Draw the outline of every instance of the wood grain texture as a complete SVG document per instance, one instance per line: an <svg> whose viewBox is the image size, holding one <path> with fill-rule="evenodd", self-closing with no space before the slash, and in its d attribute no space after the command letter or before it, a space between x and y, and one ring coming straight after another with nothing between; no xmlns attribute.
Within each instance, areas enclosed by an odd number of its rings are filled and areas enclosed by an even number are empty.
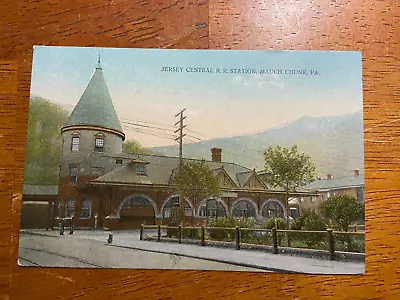
<svg viewBox="0 0 400 300"><path fill-rule="evenodd" d="M3 280L4 286L0 286L0 295L14 299L24 299L28 296L35 299L44 299L69 298L80 296L102 299L112 296L119 298L123 296L130 299L158 298L157 294L169 293L168 288L164 292L160 287L165 285L174 276L168 271L43 269L18 268L17 263L17 256L23 168L25 155L25 149L30 83L30 76L33 45L92 46L115 47L203 48L208 48L208 1L96 1L17 1L13 2L14 12L9 18L2 19L2 35L7 38L1 40L0 57L15 58L18 62L18 76L13 82L18 89L18 94L12 103L15 107L9 110L13 114L14 118L3 119L5 123L13 122L11 137L14 139L11 158L1 157L1 166L12 161L13 172L4 175L13 183L10 190L13 194L11 227L9 221L4 226L4 236L11 236L11 248L8 241L4 248L7 255L3 255L5 264L2 273L5 279L11 274L11 292L9 281ZM8 198L2 196L2 203L7 200L8 206L2 207L7 221L10 217L10 194ZM177 273L176 282L187 280L184 273ZM4 3L4 7L10 11L11 3ZM190 286L185 287L190 291Z"/></svg>
<svg viewBox="0 0 400 300"><path fill-rule="evenodd" d="M14 130L16 118L17 76L17 61L0 61L0 150L1 163L0 166L0 256L0 299L6 299L10 289L10 239L11 203L15 165L14 162L14 151L15 137Z"/></svg>
<svg viewBox="0 0 400 300"><path fill-rule="evenodd" d="M323 295L339 299L400 299L400 240L398 215L400 208L400 163L400 138L398 133L400 129L399 105L400 99L400 70L399 66L400 48L400 7L398 3L383 1L293 1L289 0L267 1L240 1L210 0L210 48L225 49L250 49L343 50L353 50L362 51L363 59L364 118L365 136L366 218L367 229L366 242L366 276L296 276L280 277L277 282L256 277L251 286L255 287L265 285L265 292L275 289L274 295L284 294L288 299L302 298L317 299ZM244 277L240 276L231 276L230 280L239 284ZM278 291L283 285L287 289ZM249 292L248 297L257 295Z"/></svg>
<svg viewBox="0 0 400 300"><path fill-rule="evenodd" d="M311 299L331 298L336 299L400 299L400 242L398 217L400 210L400 122L399 111L400 99L399 38L400 8L396 1L301 1L285 0L263 1L216 0L202 1L153 1L49 0L37 1L8 0L0 2L1 13L0 70L0 217L0 299L73 299L106 299L112 297L120 299L254 299L258 298ZM28 108L32 51L32 45L128 47L197 48L242 49L276 49L359 50L363 52L365 143L366 159L367 247L367 274L363 276L325 276L154 270L102 270L45 268L41 269L19 268L16 263Z"/></svg>

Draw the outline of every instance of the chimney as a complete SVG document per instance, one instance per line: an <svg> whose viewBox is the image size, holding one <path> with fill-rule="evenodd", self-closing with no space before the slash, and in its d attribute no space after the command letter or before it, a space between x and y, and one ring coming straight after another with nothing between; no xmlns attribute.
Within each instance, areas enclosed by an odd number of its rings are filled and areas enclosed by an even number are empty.
<svg viewBox="0 0 400 300"><path fill-rule="evenodd" d="M359 176L360 174L360 170L359 169L355 169L354 172L354 173L355 176Z"/></svg>
<svg viewBox="0 0 400 300"><path fill-rule="evenodd" d="M327 174L327 179L332 179L332 174L328 173L330 174Z"/></svg>
<svg viewBox="0 0 400 300"><path fill-rule="evenodd" d="M219 162L223 161L221 159L221 155L222 149L218 148L212 148L211 150L212 158L212 162Z"/></svg>

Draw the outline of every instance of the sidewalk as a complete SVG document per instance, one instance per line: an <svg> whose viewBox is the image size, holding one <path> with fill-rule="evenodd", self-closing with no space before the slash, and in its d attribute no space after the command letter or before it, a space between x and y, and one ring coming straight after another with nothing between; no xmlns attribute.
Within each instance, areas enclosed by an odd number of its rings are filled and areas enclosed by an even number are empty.
<svg viewBox="0 0 400 300"><path fill-rule="evenodd" d="M353 262L333 261L322 259L280 254L276 255L271 253L251 250L252 251L211 247L195 245L139 240L139 233L134 231L126 232L119 231L113 233L113 243L107 246L125 248L177 255L194 258L198 258L218 262L227 263L270 271L289 273L328 274L363 274L365 269L365 264L362 262ZM74 232L74 237L79 238L89 239L106 242L109 233L105 231L84 231L78 230ZM32 230L20 231L29 234L35 234L53 236L59 235L58 231Z"/></svg>

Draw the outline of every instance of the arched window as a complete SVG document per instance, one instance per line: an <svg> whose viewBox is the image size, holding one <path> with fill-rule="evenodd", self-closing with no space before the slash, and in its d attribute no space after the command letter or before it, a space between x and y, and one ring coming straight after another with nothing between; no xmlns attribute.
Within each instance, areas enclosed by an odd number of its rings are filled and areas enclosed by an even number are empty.
<svg viewBox="0 0 400 300"><path fill-rule="evenodd" d="M86 218L90 218L91 216L91 209L92 201L88 199L84 199L81 204L80 217L82 219Z"/></svg>
<svg viewBox="0 0 400 300"><path fill-rule="evenodd" d="M264 206L262 212L262 217L265 218L284 218L284 211L282 207L278 201L276 200L270 200L272 201L268 201Z"/></svg>
<svg viewBox="0 0 400 300"><path fill-rule="evenodd" d="M124 203L123 208L143 207L153 207L152 203L147 199L145 197L139 196L135 196L130 198Z"/></svg>
<svg viewBox="0 0 400 300"><path fill-rule="evenodd" d="M68 218L74 216L74 200L72 198L68 198L67 203L66 201L66 205L65 216Z"/></svg>
<svg viewBox="0 0 400 300"><path fill-rule="evenodd" d="M232 215L233 217L256 218L257 216L256 210L254 206L250 201L246 200L238 200L240 201L236 202L234 206L232 211Z"/></svg>
<svg viewBox="0 0 400 300"><path fill-rule="evenodd" d="M205 203L201 205L199 212L199 216L202 217L217 217L215 218L221 217L225 217L227 214L226 210L224 206L219 199L215 198L210 198L212 199L208 199Z"/></svg>
<svg viewBox="0 0 400 300"><path fill-rule="evenodd" d="M174 210L174 206L178 211L178 216L179 214L179 196L173 196L175 197L171 197L165 204L162 213L163 218L172 218ZM193 212L191 207L189 201L185 199L185 215L186 217L190 217L193 216Z"/></svg>
<svg viewBox="0 0 400 300"><path fill-rule="evenodd" d="M156 213L156 208L155 204L151 199L140 195L130 196L127 200L124 200L119 212L119 216L123 217L133 218L134 216L144 218L154 218ZM154 224L154 220L150 222Z"/></svg>

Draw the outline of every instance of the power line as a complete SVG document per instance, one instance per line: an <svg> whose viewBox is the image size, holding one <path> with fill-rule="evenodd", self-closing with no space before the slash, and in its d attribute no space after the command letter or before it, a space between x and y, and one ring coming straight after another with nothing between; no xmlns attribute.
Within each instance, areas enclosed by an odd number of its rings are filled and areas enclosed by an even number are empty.
<svg viewBox="0 0 400 300"><path fill-rule="evenodd" d="M122 119L124 119L133 122L148 124L152 125L163 126L164 128L167 127L169 131L170 130L173 131L170 126L172 125L163 123L159 122L151 121L146 121L134 118L129 117L125 117L120 115L119 117Z"/></svg>
<svg viewBox="0 0 400 300"><path fill-rule="evenodd" d="M161 131L173 133L175 131L172 129L155 126L150 124L155 124L160 125L165 127L170 126L164 123L152 121L135 119L128 117L120 115L120 119L128 120L120 122L123 124L152 129L160 130ZM204 138L211 140L218 138L216 137L209 136L197 131L186 129L187 131L193 133L184 135L195 140L192 142L197 142L204 141ZM238 149L244 149L254 152L252 153L262 154L265 152L263 151L246 146L242 144L236 143L233 141L220 140L224 143L228 144ZM163 137L168 139L172 139L172 135L167 137L168 136L159 135L154 132L146 132L142 131L141 133L146 133L154 136ZM74 105L57 103L58 104L71 107L75 107ZM203 138L197 137L202 136Z"/></svg>
<svg viewBox="0 0 400 300"><path fill-rule="evenodd" d="M148 135L154 136L167 139L169 140L173 140L173 138L165 136L164 136L157 134L149 132L142 131L138 130L135 130L135 132L142 133Z"/></svg>
<svg viewBox="0 0 400 300"><path fill-rule="evenodd" d="M186 136L192 138L192 139L198 141L196 142L201 141L204 139L198 138L198 137L187 134L186 135Z"/></svg>
<svg viewBox="0 0 400 300"><path fill-rule="evenodd" d="M174 139L175 136L171 134L163 132L158 132L160 131L144 128L128 125L127 125L126 129L132 131L132 130L136 131L147 132L164 136L168 137L172 139Z"/></svg>
<svg viewBox="0 0 400 300"><path fill-rule="evenodd" d="M175 139L174 136L163 133L152 132L152 131L147 130L139 128L129 127L131 128L127 128L128 132L129 130L141 133L148 134L154 136L165 138L170 140L174 140Z"/></svg>
<svg viewBox="0 0 400 300"><path fill-rule="evenodd" d="M173 133L174 131L175 130L163 128L155 126L148 125L136 123L134 122L123 121L120 123L126 124L142 127L154 129L156 129L169 132Z"/></svg>
<svg viewBox="0 0 400 300"><path fill-rule="evenodd" d="M191 138L186 136L184 139L185 144L192 143L190 144L194 143L192 144L199 142L198 140Z"/></svg>

